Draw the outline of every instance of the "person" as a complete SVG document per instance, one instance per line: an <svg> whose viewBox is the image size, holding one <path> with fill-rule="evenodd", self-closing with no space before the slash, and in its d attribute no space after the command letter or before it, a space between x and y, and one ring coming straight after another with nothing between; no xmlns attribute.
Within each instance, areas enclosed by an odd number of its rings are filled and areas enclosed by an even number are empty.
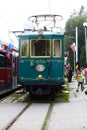
<svg viewBox="0 0 87 130"><path fill-rule="evenodd" d="M76 79L77 79L79 71L78 69L76 72Z"/></svg>
<svg viewBox="0 0 87 130"><path fill-rule="evenodd" d="M70 81L71 83L72 79L73 72L71 68L68 70L67 76L68 80L69 83Z"/></svg>
<svg viewBox="0 0 87 130"><path fill-rule="evenodd" d="M85 75L85 84L87 84L87 68L84 69Z"/></svg>
<svg viewBox="0 0 87 130"><path fill-rule="evenodd" d="M80 70L82 75L83 81L83 86L85 82L85 72L83 67L81 67Z"/></svg>
<svg viewBox="0 0 87 130"><path fill-rule="evenodd" d="M83 77L81 73L81 70L78 70L76 76L76 77L78 84L76 92L80 91L79 90L80 84L81 86L81 90L83 91L84 90L83 83Z"/></svg>

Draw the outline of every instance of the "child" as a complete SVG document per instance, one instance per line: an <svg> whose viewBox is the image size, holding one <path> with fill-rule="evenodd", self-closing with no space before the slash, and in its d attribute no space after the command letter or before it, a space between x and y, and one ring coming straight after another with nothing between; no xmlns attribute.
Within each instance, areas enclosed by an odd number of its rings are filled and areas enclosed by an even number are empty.
<svg viewBox="0 0 87 130"><path fill-rule="evenodd" d="M81 73L82 72L78 70L77 76L76 76L78 84L78 86L76 92L80 91L79 90L79 86L81 85L81 88L82 92L84 88L83 85L83 77Z"/></svg>

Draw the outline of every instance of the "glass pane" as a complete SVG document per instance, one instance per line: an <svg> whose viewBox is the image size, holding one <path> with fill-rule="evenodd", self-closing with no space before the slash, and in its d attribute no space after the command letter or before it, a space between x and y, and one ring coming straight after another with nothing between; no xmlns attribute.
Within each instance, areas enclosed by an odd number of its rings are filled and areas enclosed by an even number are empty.
<svg viewBox="0 0 87 130"><path fill-rule="evenodd" d="M0 67L4 67L4 61L3 63L4 57L5 56L0 55Z"/></svg>
<svg viewBox="0 0 87 130"><path fill-rule="evenodd" d="M20 55L25 57L28 56L28 40L21 40L21 44L20 47L21 45L20 50Z"/></svg>
<svg viewBox="0 0 87 130"><path fill-rule="evenodd" d="M45 56L43 57L47 56L50 56L50 40L31 40L31 56Z"/></svg>
<svg viewBox="0 0 87 130"><path fill-rule="evenodd" d="M54 40L54 56L56 56L60 57L61 55L61 45L60 40Z"/></svg>

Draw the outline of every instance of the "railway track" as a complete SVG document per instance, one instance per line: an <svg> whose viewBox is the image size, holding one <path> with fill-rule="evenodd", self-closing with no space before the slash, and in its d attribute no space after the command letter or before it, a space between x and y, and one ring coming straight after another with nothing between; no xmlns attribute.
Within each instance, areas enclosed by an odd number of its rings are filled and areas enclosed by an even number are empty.
<svg viewBox="0 0 87 130"><path fill-rule="evenodd" d="M26 93L18 92L20 93L12 94L4 98L0 101L0 130L48 130L48 124L50 120L50 116L52 113L53 108L55 103L52 101L51 103L50 101L46 103L47 102L43 102L45 101L38 103L40 102L36 100L36 102L31 101L27 100L29 101L27 102L24 100L29 99L28 94Z"/></svg>
<svg viewBox="0 0 87 130"><path fill-rule="evenodd" d="M23 87L19 85L16 85L18 86L10 89L0 90L0 99L1 99L17 91L18 90L24 89L23 88Z"/></svg>
<svg viewBox="0 0 87 130"><path fill-rule="evenodd" d="M75 81L70 84L70 88L74 86L75 88L72 89L70 98L69 102L61 102L42 103L26 102L26 104L22 98L28 96L28 95L25 96L25 94L20 96L16 101L9 96L6 101L6 99L3 99L0 104L0 130L71 130L87 130L87 126L86 121L87 123L87 117L85 113L86 113L87 109L87 94L86 96L84 92L75 93L78 95L76 97L73 92L76 90L76 82ZM79 111L76 111L77 110Z"/></svg>
<svg viewBox="0 0 87 130"><path fill-rule="evenodd" d="M26 109L30 107L28 106L32 104L28 104L26 105L25 105L23 109L19 111L19 113L11 119L11 122L10 120L2 130L9 130L10 128L17 120L24 112L25 110L26 112ZM20 124L19 123L19 125L20 125Z"/></svg>
<svg viewBox="0 0 87 130"><path fill-rule="evenodd" d="M46 121L48 116L47 116L49 113L50 108L53 108L50 105L50 103L24 103L25 98L29 95L28 94L24 94L20 96L18 96L20 97L16 99L18 100L14 100L14 96L10 95L11 96L6 97L0 101L0 118L1 116L0 121L0 130L40 130L46 125Z"/></svg>
<svg viewBox="0 0 87 130"><path fill-rule="evenodd" d="M1 126L0 127L1 130L40 130L42 129L45 118L49 109L50 104L42 104L35 103L31 104L20 104L20 106L17 104L14 105L18 107L15 108L13 104L5 105L7 104L0 105L1 108L1 106L4 107L8 107L10 109L12 108L13 109L11 113L12 114L11 116L9 112L9 115L7 111L6 113L7 109L3 115L4 118L3 119L4 122L1 125L1 120L0 122ZM8 118L6 117L7 115L8 117ZM19 108L20 110L17 109ZM13 115L12 113L13 111ZM5 108L4 109L5 111Z"/></svg>

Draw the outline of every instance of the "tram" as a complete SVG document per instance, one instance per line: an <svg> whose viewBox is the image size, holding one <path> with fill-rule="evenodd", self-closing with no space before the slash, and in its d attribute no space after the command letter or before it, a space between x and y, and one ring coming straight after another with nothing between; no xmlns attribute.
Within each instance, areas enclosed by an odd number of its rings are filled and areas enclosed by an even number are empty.
<svg viewBox="0 0 87 130"><path fill-rule="evenodd" d="M1 95L14 89L17 87L17 72L18 66L17 68L18 64L17 66L18 62L18 56L14 56L12 52L14 52L18 53L18 50L14 49L12 49L8 52L6 51L8 47L7 45L3 44L0 44L0 95ZM2 50L1 46L3 45L4 46Z"/></svg>
<svg viewBox="0 0 87 130"><path fill-rule="evenodd" d="M64 85L64 35L61 30L62 29L58 26L58 22L63 19L61 15L56 15L50 14L48 15L38 15L32 16L28 18L28 23L26 24L25 25L24 31L20 32L22 33L18 35L19 43L19 48L18 71L18 82L25 87L28 92L29 90L29 94L31 98L36 95L37 96L47 95L53 99L55 98L56 93L58 93L62 88L63 83Z"/></svg>

